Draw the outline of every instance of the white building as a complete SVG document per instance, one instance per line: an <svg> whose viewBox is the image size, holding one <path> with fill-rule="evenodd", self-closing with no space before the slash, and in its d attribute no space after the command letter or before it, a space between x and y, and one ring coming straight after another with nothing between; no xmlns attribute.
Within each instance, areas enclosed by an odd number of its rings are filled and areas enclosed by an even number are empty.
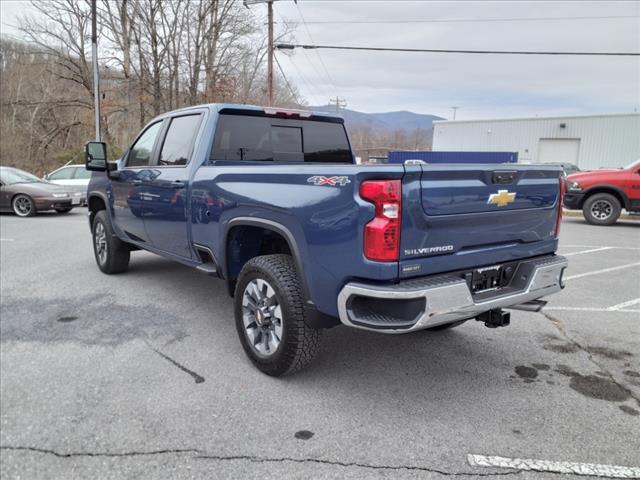
<svg viewBox="0 0 640 480"><path fill-rule="evenodd" d="M607 114L576 116L520 118L510 119L436 121L434 123L433 151L501 151L518 152L518 161L525 163L563 162L577 164L581 170L596 169L602 167L621 167L640 157L640 114Z"/></svg>

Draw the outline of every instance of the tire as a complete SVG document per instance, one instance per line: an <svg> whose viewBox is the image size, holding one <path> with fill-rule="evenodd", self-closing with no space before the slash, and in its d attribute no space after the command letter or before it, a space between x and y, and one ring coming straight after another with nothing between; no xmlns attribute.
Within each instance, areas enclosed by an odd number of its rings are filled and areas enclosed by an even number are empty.
<svg viewBox="0 0 640 480"><path fill-rule="evenodd" d="M611 225L615 223L621 214L621 205L619 200L613 195L606 193L597 193L587 198L583 206L583 214L586 221L593 225Z"/></svg>
<svg viewBox="0 0 640 480"><path fill-rule="evenodd" d="M459 326L465 323L468 320L461 320L463 321L459 321L436 326L425 329L425 331L434 332L436 332L448 330Z"/></svg>
<svg viewBox="0 0 640 480"><path fill-rule="evenodd" d="M121 273L127 270L130 258L130 250L127 244L119 239L114 233L109 216L105 210L100 210L95 216L92 228L94 255L99 268L104 274L114 274Z"/></svg>
<svg viewBox="0 0 640 480"><path fill-rule="evenodd" d="M13 212L17 215L21 217L28 217L36 215L36 209L35 204L32 198L25 194L19 194L14 196L12 200L12 206Z"/></svg>
<svg viewBox="0 0 640 480"><path fill-rule="evenodd" d="M237 280L234 298L234 309L237 331L244 350L254 365L265 374L276 377L293 373L303 368L310 363L319 351L321 331L313 328L307 324L304 317L303 300L299 278L292 256L279 254L254 257L245 264Z"/></svg>
<svg viewBox="0 0 640 480"><path fill-rule="evenodd" d="M72 207L68 208L59 208L55 209L58 214L65 214L69 213L72 209Z"/></svg>

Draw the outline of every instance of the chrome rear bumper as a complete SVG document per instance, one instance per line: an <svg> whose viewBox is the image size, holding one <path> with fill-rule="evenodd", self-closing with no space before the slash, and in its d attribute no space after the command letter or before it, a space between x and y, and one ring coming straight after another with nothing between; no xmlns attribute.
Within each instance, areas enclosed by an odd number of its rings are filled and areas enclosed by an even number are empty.
<svg viewBox="0 0 640 480"><path fill-rule="evenodd" d="M341 322L349 326L384 333L405 333L474 317L489 310L509 307L529 302L559 291L564 287L562 277L568 263L565 257L552 255L528 260L520 262L510 282L506 287L473 295L463 277L454 275L438 275L407 281L392 285L376 285L352 282L344 286L338 297L338 309Z"/></svg>

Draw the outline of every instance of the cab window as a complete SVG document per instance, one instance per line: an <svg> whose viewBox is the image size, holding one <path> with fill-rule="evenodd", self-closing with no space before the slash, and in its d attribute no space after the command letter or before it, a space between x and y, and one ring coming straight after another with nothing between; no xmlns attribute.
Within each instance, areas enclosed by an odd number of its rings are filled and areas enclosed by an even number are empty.
<svg viewBox="0 0 640 480"><path fill-rule="evenodd" d="M71 179L73 175L74 171L74 167L65 167L55 172L48 177L48 180L64 180Z"/></svg>
<svg viewBox="0 0 640 480"><path fill-rule="evenodd" d="M158 161L159 165L178 166L182 166L187 164L191 153L191 149L200 125L201 115L188 115L172 118L164 140Z"/></svg>
<svg viewBox="0 0 640 480"><path fill-rule="evenodd" d="M74 177L72 178L77 179L90 179L92 175L92 172L85 169L87 168L83 167L76 167Z"/></svg>
<svg viewBox="0 0 640 480"><path fill-rule="evenodd" d="M127 162L127 167L143 167L151 165L153 148L159 133L160 133L162 123L161 121L152 125L142 134L131 148L128 155Z"/></svg>

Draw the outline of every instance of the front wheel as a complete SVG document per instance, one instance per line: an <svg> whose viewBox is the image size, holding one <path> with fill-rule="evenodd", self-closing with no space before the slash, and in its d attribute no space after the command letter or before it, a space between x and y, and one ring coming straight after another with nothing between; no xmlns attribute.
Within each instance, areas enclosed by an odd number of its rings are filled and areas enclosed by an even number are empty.
<svg viewBox="0 0 640 480"><path fill-rule="evenodd" d="M241 343L246 353L255 366L264 373L271 376L280 376L293 373L301 369L311 362L319 350L321 331L313 328L306 323L304 316L303 302L300 282L294 261L289 255L266 255L253 258L247 262L240 273L235 290L234 301L236 326Z"/></svg>
<svg viewBox="0 0 640 480"><path fill-rule="evenodd" d="M95 216L92 231L94 251L95 258L99 268L103 273L110 274L120 273L127 270L130 258L130 250L125 242L123 242L114 234L108 214L105 210L101 210Z"/></svg>
<svg viewBox="0 0 640 480"><path fill-rule="evenodd" d="M583 214L587 222L594 225L611 225L617 221L621 213L621 205L619 200L613 195L606 193L598 193L589 197L585 202L583 206Z"/></svg>
<svg viewBox="0 0 640 480"><path fill-rule="evenodd" d="M25 194L18 194L13 198L12 203L12 207L15 214L21 217L27 217L32 216L36 214L36 210L34 202L32 198Z"/></svg>

